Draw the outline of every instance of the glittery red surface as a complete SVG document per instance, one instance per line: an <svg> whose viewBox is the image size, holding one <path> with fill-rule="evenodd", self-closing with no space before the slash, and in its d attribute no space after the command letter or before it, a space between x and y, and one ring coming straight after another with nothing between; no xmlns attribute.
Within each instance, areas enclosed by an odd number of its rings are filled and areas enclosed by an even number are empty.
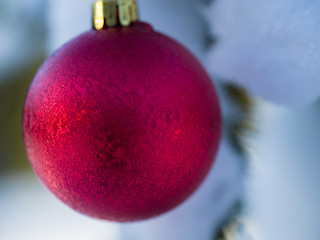
<svg viewBox="0 0 320 240"><path fill-rule="evenodd" d="M121 222L140 220L156 216L175 207L193 193L203 180L210 169L219 145L221 126L220 108L216 93L210 79L198 61L181 45L165 36L154 31L146 25L140 23L132 27L88 31L62 47L43 64L32 82L26 99L23 120L24 139L28 156L35 171L42 181L56 196L75 210L93 217Z"/></svg>

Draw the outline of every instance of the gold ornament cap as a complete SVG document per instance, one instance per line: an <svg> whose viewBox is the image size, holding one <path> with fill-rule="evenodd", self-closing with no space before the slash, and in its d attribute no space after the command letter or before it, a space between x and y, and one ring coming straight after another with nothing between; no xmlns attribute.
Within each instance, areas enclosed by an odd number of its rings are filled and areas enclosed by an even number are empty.
<svg viewBox="0 0 320 240"><path fill-rule="evenodd" d="M134 22L138 21L138 14L136 1L132 0L100 0L93 3L93 28L98 30L104 28L112 27L117 26L129 26Z"/></svg>

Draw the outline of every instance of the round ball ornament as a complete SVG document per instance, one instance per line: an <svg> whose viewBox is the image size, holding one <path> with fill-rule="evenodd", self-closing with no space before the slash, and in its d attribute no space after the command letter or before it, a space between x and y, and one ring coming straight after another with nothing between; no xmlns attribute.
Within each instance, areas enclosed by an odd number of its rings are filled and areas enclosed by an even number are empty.
<svg viewBox="0 0 320 240"><path fill-rule="evenodd" d="M23 129L25 145L28 157L35 172L41 180L57 197L76 211L97 218L121 222L141 220L156 216L169 210L181 203L193 193L205 178L213 162L219 145L221 130L221 116L218 98L214 87L206 72L196 58L180 44L164 35L154 31L150 25L138 21L135 1L99 1L94 4L93 29L75 38L61 48L45 61L38 71L27 93L23 116Z"/></svg>

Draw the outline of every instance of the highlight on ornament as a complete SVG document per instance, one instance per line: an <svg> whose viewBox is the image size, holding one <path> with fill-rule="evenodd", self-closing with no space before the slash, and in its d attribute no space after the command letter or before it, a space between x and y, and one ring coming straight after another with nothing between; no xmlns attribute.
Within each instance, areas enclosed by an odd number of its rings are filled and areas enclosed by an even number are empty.
<svg viewBox="0 0 320 240"><path fill-rule="evenodd" d="M142 220L160 215L179 205L195 192L207 175L214 161L219 145L221 133L221 113L218 97L212 81L198 60L183 46L171 38L153 30L151 26L138 20L136 1L126 0L124 1L98 1L93 4L93 28L70 41L58 50L43 63L33 80L26 97L23 115L23 125L24 141L27 154L34 171L48 189L63 202L78 212L97 218L121 222Z"/></svg>

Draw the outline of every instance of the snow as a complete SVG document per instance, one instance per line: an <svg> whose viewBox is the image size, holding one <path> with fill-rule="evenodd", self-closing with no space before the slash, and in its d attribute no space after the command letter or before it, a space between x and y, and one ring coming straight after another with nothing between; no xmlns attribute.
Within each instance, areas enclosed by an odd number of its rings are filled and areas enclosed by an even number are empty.
<svg viewBox="0 0 320 240"><path fill-rule="evenodd" d="M247 180L247 210L250 220L258 226L260 232L264 239L283 240L283 239L298 240L304 239L313 240L319 239L320 230L318 224L320 220L320 210L319 206L320 196L320 189L319 187L320 177L319 173L320 169L319 154L320 156L319 140L320 132L319 126L320 114L319 108L320 102L306 107L302 107L295 109L290 109L270 103L259 101L256 107L256 128L259 129L257 134L251 137L249 142L250 150L250 174Z"/></svg>
<svg viewBox="0 0 320 240"><path fill-rule="evenodd" d="M0 1L0 75L5 76L11 72L15 72L22 66L26 65L35 59L42 57L43 53L44 45L43 39L45 34L43 19L44 19L44 14L45 2L41 0L17 0L15 1ZM5 77L1 77L0 82L5 81Z"/></svg>
<svg viewBox="0 0 320 240"><path fill-rule="evenodd" d="M217 44L213 46L208 57L208 67L212 73L216 74L227 81L242 86L255 96L259 96L274 102L289 106L302 106L316 100L320 94L320 36L319 32L320 20L320 0L271 0L267 1L259 0L218 0L213 2L209 8L204 11L210 26L211 34L217 38Z"/></svg>

